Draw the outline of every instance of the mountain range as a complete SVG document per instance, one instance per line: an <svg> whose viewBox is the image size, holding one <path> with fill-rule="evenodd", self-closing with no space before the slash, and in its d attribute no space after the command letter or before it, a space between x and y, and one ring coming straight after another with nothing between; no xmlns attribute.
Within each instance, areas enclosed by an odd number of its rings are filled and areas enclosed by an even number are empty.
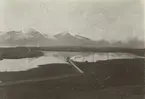
<svg viewBox="0 0 145 99"><path fill-rule="evenodd" d="M27 29L29 30L21 31L16 31L0 32L0 46L37 46L41 47L46 46L75 46L92 47L116 47L139 48L143 48L144 46L144 42L137 39L132 39L125 43L118 41L111 43L105 40L101 40L95 41L89 38L79 35L72 35L71 33L65 32L60 33L52 36L45 34L43 34L33 29Z"/></svg>

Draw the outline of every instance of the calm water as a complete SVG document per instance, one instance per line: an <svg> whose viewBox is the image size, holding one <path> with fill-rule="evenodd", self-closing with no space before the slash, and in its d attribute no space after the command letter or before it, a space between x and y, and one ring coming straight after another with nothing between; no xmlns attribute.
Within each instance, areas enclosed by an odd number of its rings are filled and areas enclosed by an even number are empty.
<svg viewBox="0 0 145 99"><path fill-rule="evenodd" d="M16 59L5 59L0 61L0 71L23 71L28 70L34 68L36 68L40 65L46 64L59 63L66 63L67 65L66 59L65 61L66 57L70 57L72 60L82 62L86 61L91 62L95 62L100 60L117 59L129 59L137 57L138 56L132 55L134 54L122 53L89 53L73 52L44 52L45 54L44 56L37 58L32 58Z"/></svg>

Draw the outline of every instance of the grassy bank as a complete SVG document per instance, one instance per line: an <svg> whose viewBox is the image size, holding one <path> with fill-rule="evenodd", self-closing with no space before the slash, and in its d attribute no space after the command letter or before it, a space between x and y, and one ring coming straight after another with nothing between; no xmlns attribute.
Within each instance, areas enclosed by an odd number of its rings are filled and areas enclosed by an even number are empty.
<svg viewBox="0 0 145 99"><path fill-rule="evenodd" d="M24 79L40 78L45 77L49 77L67 74L78 74L78 76L64 78L62 79L49 80L36 82L32 82L15 85L11 86L1 87L0 90L0 99L5 99L4 96L6 93L9 98L7 99L95 99L143 99L144 93L144 87L142 86L144 83L144 60L142 59L120 59L118 60L113 60L101 61L94 63L85 63L75 62L75 64L79 66L85 73L83 75L79 75L77 71L71 66L67 64L48 64L41 66L38 68L32 69L28 71L18 72L1 72L0 75L0 80L7 81L14 81ZM106 76L108 76L109 74L110 78L106 80L104 80ZM104 87L101 87L100 84L104 84ZM100 80L100 81L96 80L96 78ZM136 85L141 85L139 86Z"/></svg>
<svg viewBox="0 0 145 99"><path fill-rule="evenodd" d="M40 51L26 48L0 48L0 59L13 59L28 58L39 57L44 55L44 53Z"/></svg>

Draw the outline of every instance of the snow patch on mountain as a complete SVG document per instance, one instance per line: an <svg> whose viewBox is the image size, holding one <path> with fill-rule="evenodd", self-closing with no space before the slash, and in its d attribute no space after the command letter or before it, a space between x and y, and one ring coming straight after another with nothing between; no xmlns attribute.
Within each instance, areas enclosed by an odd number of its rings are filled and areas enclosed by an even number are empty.
<svg viewBox="0 0 145 99"><path fill-rule="evenodd" d="M58 37L62 37L60 38L65 37L74 37L74 35L68 32L62 32L53 36Z"/></svg>
<svg viewBox="0 0 145 99"><path fill-rule="evenodd" d="M92 40L90 39L89 38L78 35L75 35L76 38L81 39Z"/></svg>

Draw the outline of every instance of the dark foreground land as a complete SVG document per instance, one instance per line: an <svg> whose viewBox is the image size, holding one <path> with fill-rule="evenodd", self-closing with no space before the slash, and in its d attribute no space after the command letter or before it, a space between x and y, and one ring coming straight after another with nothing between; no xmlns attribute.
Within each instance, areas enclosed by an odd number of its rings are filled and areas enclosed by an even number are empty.
<svg viewBox="0 0 145 99"><path fill-rule="evenodd" d="M35 86L33 85L17 86L9 88L2 88L0 91L0 99L144 99L144 97L145 91L144 86L126 86L112 87L103 89L89 90L88 89L84 90L76 90L72 88L71 90L65 90L58 87L52 90L51 90L47 88L49 87L38 84L40 85Z"/></svg>
<svg viewBox="0 0 145 99"><path fill-rule="evenodd" d="M120 59L116 60L113 60L101 61L93 63L83 63L75 62L75 64L81 68L84 72L84 74L82 74L78 73L74 67L68 64L52 64L40 66L39 68L32 69L28 71L18 72L1 72L0 75L0 80L6 82L12 81L13 82L21 80L42 78L47 77L57 77L65 75L69 75L66 77L61 79L57 79L41 81L22 83L13 85L5 86L1 86L0 91L0 99L144 99L145 90L144 89L144 59ZM74 76L68 76L70 75L76 75Z"/></svg>

